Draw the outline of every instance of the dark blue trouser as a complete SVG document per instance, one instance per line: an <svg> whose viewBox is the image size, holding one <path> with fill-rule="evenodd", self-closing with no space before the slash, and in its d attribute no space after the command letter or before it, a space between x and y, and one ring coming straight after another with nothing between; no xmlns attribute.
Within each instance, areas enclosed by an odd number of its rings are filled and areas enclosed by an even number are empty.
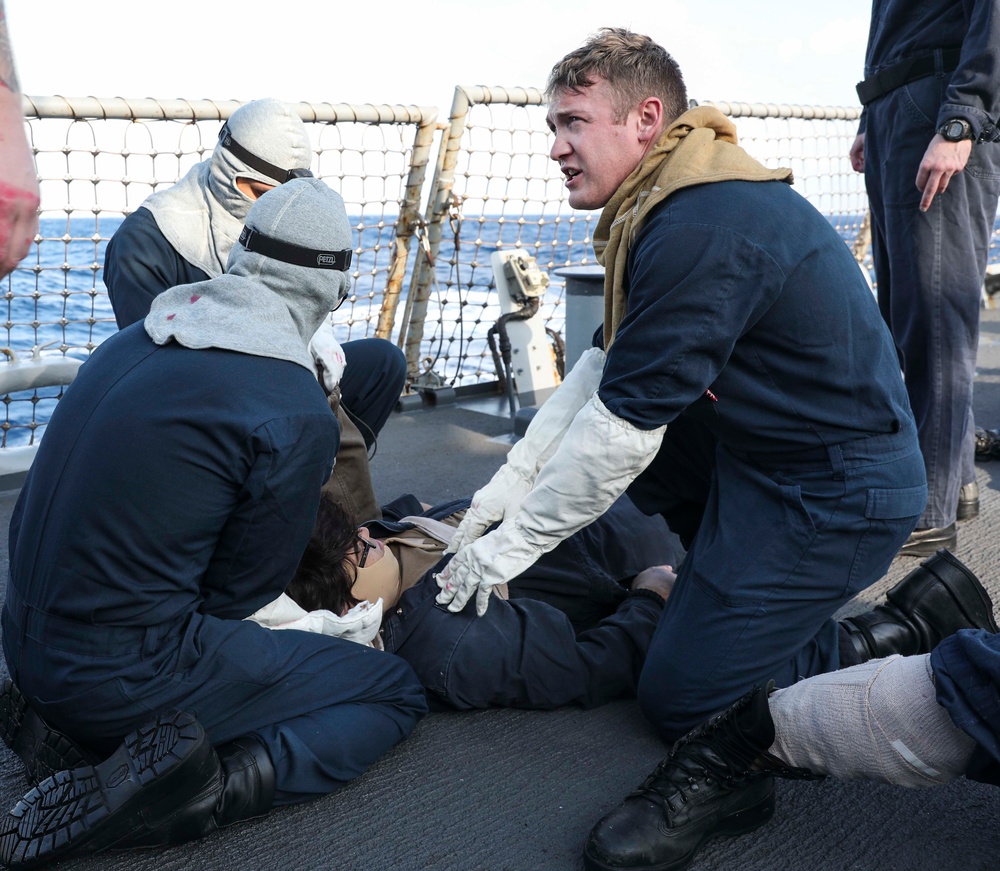
<svg viewBox="0 0 1000 871"><path fill-rule="evenodd" d="M369 338L344 343L342 347L345 353L346 365L341 381L341 405L358 427L369 450L397 404L405 384L406 372L405 356L401 350L389 341L377 338Z"/></svg>
<svg viewBox="0 0 1000 871"><path fill-rule="evenodd" d="M981 289L1000 191L1000 143L975 144L965 171L952 177L945 193L937 195L927 213L919 212L920 193L916 186L917 169L934 133L950 75L924 77L889 93L868 105L865 141L865 178L872 218L872 240L879 304L898 349L926 468L929 496L920 527L944 527L955 521L960 487L975 480L972 394L978 339Z"/></svg>
<svg viewBox="0 0 1000 871"><path fill-rule="evenodd" d="M276 770L276 805L296 803L332 792L362 773L385 752L409 734L427 709L424 691L410 667L398 658L346 640L293 630L269 630L249 621L223 620L195 613L174 625L148 629L93 627L10 605L3 612L3 645L12 676L40 714L55 725L72 724L70 735L99 752L111 752L124 735L164 710L183 709L196 715L214 746L249 734L258 737L267 748Z"/></svg>
<svg viewBox="0 0 1000 871"><path fill-rule="evenodd" d="M662 450L629 491L640 508L661 511L672 528L698 529L653 638L637 692L644 711L666 740L674 740L735 700L753 685L774 678L780 687L839 667L838 628L831 615L849 599L881 578L913 527L927 499L924 472L912 424L899 433L874 436L802 455L738 457L722 446L710 452L711 434L683 419L668 427ZM715 458L712 468L694 468L698 458ZM698 498L698 482L708 482L702 498ZM705 506L700 519L697 515L699 501ZM684 440L683 450L673 442Z"/></svg>

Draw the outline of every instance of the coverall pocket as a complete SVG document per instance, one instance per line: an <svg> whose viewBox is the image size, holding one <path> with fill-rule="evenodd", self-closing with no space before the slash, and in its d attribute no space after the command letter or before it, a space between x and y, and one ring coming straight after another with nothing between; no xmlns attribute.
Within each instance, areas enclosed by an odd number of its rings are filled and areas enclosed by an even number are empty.
<svg viewBox="0 0 1000 871"><path fill-rule="evenodd" d="M868 489L865 511L868 527L861 537L857 547L849 578L848 595L854 595L869 585L874 572L877 577L883 575L897 552L911 532L925 509L927 498L927 489L925 484L906 488L872 488ZM888 558L883 557L880 566L873 567L871 562L875 554L889 554Z"/></svg>
<svg viewBox="0 0 1000 871"><path fill-rule="evenodd" d="M914 121L927 127L929 132L928 143L937 125L937 113L944 100L945 91L948 83L945 78L936 76L928 76L902 86L898 89L900 97L900 106Z"/></svg>
<svg viewBox="0 0 1000 871"><path fill-rule="evenodd" d="M452 613L434 601L437 591L436 585L426 580L407 592L394 612L386 621L383 632L385 651L400 657L409 663L428 692L459 707L477 707L477 705L458 705L450 693L450 677L451 665L467 632L478 619L490 624L494 615L480 618L476 615L474 603L470 601L462 612ZM495 601L491 607L499 607ZM419 592L415 595L410 595L415 590Z"/></svg>
<svg viewBox="0 0 1000 871"><path fill-rule="evenodd" d="M704 520L685 563L690 562L691 579L722 606L753 609L772 594L776 583L780 583L797 564L817 534L817 523L825 520L811 513L803 502L803 486L778 472L764 470L752 464L732 459L720 452L717 486L713 488Z"/></svg>

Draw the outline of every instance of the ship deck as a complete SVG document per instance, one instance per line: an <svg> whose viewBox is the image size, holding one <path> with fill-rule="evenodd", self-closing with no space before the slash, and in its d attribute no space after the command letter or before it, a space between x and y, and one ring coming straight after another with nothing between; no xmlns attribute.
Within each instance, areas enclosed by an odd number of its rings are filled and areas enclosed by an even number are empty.
<svg viewBox="0 0 1000 871"><path fill-rule="evenodd" d="M102 871L241 868L434 869L441 871L576 871L582 867L581 848L591 824L640 782L666 751L631 700L588 711L572 708L549 712L494 710L472 713L433 713L422 721L412 736L380 760L369 772L334 795L226 829L199 842L157 852L115 853L59 863L68 871ZM811 869L872 869L910 871L995 868L1000 850L1000 790L962 780L943 788L915 791L863 782L845 783L829 780L818 783L779 782L777 812L771 824L742 838L717 840L704 850L693 867L705 871L773 871ZM472 493L502 462L511 442L504 399L481 398L394 414L381 436L373 467L377 492L386 500L408 491L431 503ZM957 555L981 577L996 602L1000 600L1000 464L999 460L977 465L982 504L980 517L961 526ZM984 309L975 405L980 426L1000 427L1000 312ZM26 789L19 762L0 748L0 804L10 807ZM884 579L844 608L845 615L877 604L888 586L918 564L914 559L899 558ZM6 526L17 492L0 494L0 517Z"/></svg>

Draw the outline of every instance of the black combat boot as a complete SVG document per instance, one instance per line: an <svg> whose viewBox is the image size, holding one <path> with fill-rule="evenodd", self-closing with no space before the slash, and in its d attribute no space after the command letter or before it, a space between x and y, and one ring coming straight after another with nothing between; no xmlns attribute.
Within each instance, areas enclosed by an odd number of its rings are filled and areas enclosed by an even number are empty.
<svg viewBox="0 0 1000 871"><path fill-rule="evenodd" d="M929 653L942 640L963 628L982 628L994 633L998 632L990 596L976 577L960 560L947 550L942 549L911 572L887 593L887 602L870 611L841 621L842 642L846 640L858 663L895 654L912 655Z"/></svg>
<svg viewBox="0 0 1000 871"><path fill-rule="evenodd" d="M47 723L30 705L10 678L4 680L0 693L0 738L21 760L25 768L26 779L33 786L59 771L96 763L99 759L98 755Z"/></svg>
<svg viewBox="0 0 1000 871"><path fill-rule="evenodd" d="M63 857L97 852L105 849L151 847L181 843L208 834L223 825L268 811L274 795L274 770L264 747L254 739L244 739L214 751L197 719L184 712L169 712L128 735L116 752L100 764L57 773L27 793L13 809L0 830L0 861L10 868L37 868Z"/></svg>
<svg viewBox="0 0 1000 871"><path fill-rule="evenodd" d="M258 739L246 736L216 748L221 778L221 787L216 779L206 782L203 790L180 803L175 796L148 808L144 814L145 827L136 829L129 838L118 843L115 847L127 849L167 846L198 839L230 824L264 815L271 809L275 792L275 773L268 750Z"/></svg>
<svg viewBox="0 0 1000 871"><path fill-rule="evenodd" d="M750 770L756 760L773 768L766 752L775 739L774 725L768 707L768 690L756 687L723 713L676 742L670 753L641 786L594 826L585 845L584 858L587 871L613 871L643 869L647 871L677 871L687 867L706 843L719 836L741 834L756 829L770 820L774 811L773 774L803 777L811 776L807 772L789 769L761 771Z"/></svg>

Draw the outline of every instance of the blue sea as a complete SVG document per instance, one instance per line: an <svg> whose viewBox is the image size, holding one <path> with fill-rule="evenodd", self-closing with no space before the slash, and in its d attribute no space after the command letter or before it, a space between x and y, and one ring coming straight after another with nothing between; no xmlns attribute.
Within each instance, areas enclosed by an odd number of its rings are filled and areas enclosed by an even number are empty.
<svg viewBox="0 0 1000 871"><path fill-rule="evenodd" d="M500 312L494 295L490 254L497 249L521 248L535 256L540 266L550 272L561 267L594 262L590 241L597 215L558 218L487 216L464 220L456 237L453 228L446 228L435 270L437 284L429 304L422 355L434 361L434 370L449 384L473 383L497 378L485 338ZM83 358L117 329L101 275L107 241L121 223L121 217L42 220L40 244L8 280L6 347L20 359L29 357L33 348ZM354 297L334 316L341 341L373 334L391 253L385 226L365 226L363 218L353 218L357 243L363 252L353 265L357 275ZM41 435L63 388L46 388L7 396L2 445L10 447L30 444ZM550 329L563 330L562 284L553 274L553 286L543 302L542 312ZM860 223L859 216L838 216L835 222L846 242L850 242ZM415 258L412 251L395 325L397 336Z"/></svg>

